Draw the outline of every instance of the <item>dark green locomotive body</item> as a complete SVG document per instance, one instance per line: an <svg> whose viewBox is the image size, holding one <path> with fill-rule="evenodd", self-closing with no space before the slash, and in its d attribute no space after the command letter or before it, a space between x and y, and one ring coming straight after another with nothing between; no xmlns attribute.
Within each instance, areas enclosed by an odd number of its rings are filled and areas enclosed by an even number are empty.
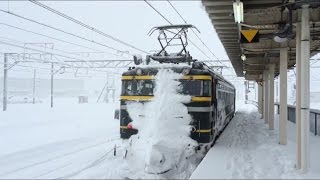
<svg viewBox="0 0 320 180"><path fill-rule="evenodd" d="M191 102L186 104L188 111L193 120L191 123L192 128L190 133L190 137L200 143L213 143L217 136L221 133L223 129L233 116L235 111L235 89L233 85L227 81L221 76L209 69L201 68L192 68L188 66L184 67L181 66L177 67L168 67L175 72L184 74L182 78L180 79L182 87L182 93L191 96ZM127 102L132 101L137 101L144 103L153 99L153 90L155 86L154 77L157 73L159 68L155 67L148 67L146 68L137 68L129 70L122 74L122 87L120 109L120 132L121 138L126 139L132 135L138 133L138 130L131 127L130 122L132 121L127 110Z"/></svg>

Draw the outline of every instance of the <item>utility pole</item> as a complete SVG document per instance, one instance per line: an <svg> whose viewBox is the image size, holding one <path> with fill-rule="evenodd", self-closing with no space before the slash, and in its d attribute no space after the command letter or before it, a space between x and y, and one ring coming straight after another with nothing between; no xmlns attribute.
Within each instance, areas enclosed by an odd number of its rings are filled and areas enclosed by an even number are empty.
<svg viewBox="0 0 320 180"><path fill-rule="evenodd" d="M3 84L4 82L3 87L3 111L6 111L7 107L7 70L8 72L7 63L7 55L5 52L4 57L4 71Z"/></svg>
<svg viewBox="0 0 320 180"><path fill-rule="evenodd" d="M244 82L245 92L245 100L247 104L248 96L248 86L247 85L248 81L245 80Z"/></svg>
<svg viewBox="0 0 320 180"><path fill-rule="evenodd" d="M36 85L36 69L34 69L33 74L33 104L35 104L35 91L36 87L35 89Z"/></svg>
<svg viewBox="0 0 320 180"><path fill-rule="evenodd" d="M51 109L53 106L53 78L54 74L53 70L54 66L53 62L51 62Z"/></svg>

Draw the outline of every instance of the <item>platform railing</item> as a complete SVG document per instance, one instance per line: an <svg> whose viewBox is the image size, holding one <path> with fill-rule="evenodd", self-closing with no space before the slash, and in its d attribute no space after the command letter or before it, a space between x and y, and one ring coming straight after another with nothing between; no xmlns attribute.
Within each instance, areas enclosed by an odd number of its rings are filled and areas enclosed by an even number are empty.
<svg viewBox="0 0 320 180"><path fill-rule="evenodd" d="M310 109L310 131L316 135L314 136L319 135L320 129L320 122L317 121L320 119L320 110L316 109ZM288 109L288 120L294 123L295 123L296 111L295 112L296 107L292 105L287 105ZM275 103L275 104L277 111L276 111L278 115L280 112L280 105L279 103Z"/></svg>

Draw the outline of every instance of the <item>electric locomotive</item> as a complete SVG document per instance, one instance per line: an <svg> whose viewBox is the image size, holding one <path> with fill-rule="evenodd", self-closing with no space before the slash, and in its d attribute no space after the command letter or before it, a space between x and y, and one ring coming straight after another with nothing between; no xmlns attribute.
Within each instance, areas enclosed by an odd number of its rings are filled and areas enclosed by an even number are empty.
<svg viewBox="0 0 320 180"><path fill-rule="evenodd" d="M190 137L199 143L199 148L203 147L207 148L214 143L216 139L221 133L226 126L233 117L235 112L235 87L229 82L204 63L194 60L185 49L186 43L181 39L183 49L179 53L173 54L168 54L165 50L170 44L165 45L161 44L161 36L159 39L162 49L159 53L147 57L145 62L149 63L151 59L163 63L188 63L184 66L171 66L165 67L183 75L180 80L182 88L180 93L191 96L191 102L186 104L189 113L192 117ZM138 133L139 130L132 127L131 122L132 121L127 110L127 103L131 101L137 101L142 103L153 100L153 91L156 85L154 79L160 67L149 65L149 67L133 67L122 74L122 88L120 100L120 134L122 139L128 139L132 135ZM160 36L167 30L178 29L181 34L173 37L186 38L186 29L195 27L191 25L174 25L172 26L161 26L154 28L160 30ZM169 43L172 39L167 39Z"/></svg>

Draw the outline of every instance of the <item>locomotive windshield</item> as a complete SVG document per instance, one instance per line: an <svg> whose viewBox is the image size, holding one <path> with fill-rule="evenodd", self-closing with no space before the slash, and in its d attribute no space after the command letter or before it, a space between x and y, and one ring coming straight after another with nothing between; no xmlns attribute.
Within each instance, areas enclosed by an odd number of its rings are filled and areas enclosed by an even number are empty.
<svg viewBox="0 0 320 180"><path fill-rule="evenodd" d="M125 80L127 81L123 81L122 90L122 95L145 96L152 96L153 94L153 90L155 86L154 80ZM194 80L180 80L181 84L181 88L179 91L180 93L189 95L194 96L210 96L210 82L212 81Z"/></svg>
<svg viewBox="0 0 320 180"><path fill-rule="evenodd" d="M154 81L152 80L133 80L129 81L123 81L122 92L123 95L153 95L154 83Z"/></svg>

